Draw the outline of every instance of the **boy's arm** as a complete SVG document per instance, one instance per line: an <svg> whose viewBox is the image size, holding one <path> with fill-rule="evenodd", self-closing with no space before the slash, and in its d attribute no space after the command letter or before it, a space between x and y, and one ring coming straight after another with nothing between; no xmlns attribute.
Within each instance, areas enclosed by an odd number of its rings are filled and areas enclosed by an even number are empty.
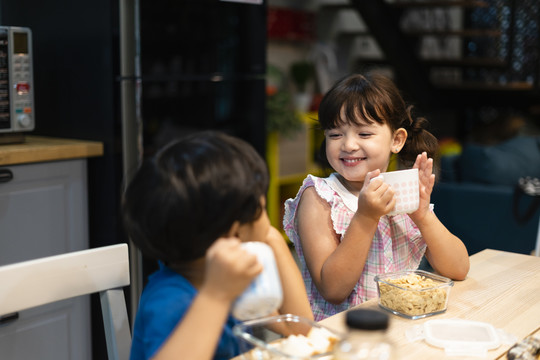
<svg viewBox="0 0 540 360"><path fill-rule="evenodd" d="M153 358L155 360L162 360L183 358L190 359L212 359L231 308L232 303L262 270L262 266L258 261L256 256L245 251L240 245L239 239L218 239L208 250L206 256L206 267L204 281L197 295L185 315Z"/></svg>
<svg viewBox="0 0 540 360"><path fill-rule="evenodd" d="M302 277L299 269L283 237L279 231L272 226L265 242L272 247L275 257L282 285L283 293L283 303L279 310L279 314L291 314L303 317L308 319L313 320L313 316Z"/></svg>
<svg viewBox="0 0 540 360"><path fill-rule="evenodd" d="M232 301L226 299L213 296L206 292L200 292L195 298L192 304L182 320L176 327L171 335L153 358L154 360L177 359L180 357L188 359L212 359L214 355L220 336L223 330L223 326L227 319Z"/></svg>

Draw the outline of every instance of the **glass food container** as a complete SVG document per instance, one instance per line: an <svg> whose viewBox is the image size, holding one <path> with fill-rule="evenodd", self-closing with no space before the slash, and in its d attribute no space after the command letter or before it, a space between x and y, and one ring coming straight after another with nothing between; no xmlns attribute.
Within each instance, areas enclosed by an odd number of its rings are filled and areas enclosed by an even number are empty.
<svg viewBox="0 0 540 360"><path fill-rule="evenodd" d="M342 335L328 328L308 319L294 315L288 314L246 321L235 326L232 331L239 340L241 354L238 358L244 360L310 360L314 359L323 360L331 360L334 346L342 339Z"/></svg>
<svg viewBox="0 0 540 360"><path fill-rule="evenodd" d="M405 270L405 271L381 274L374 277L377 283L378 293L378 300L379 306L397 315L411 319L417 319L442 313L446 311L447 307L450 290L454 283L451 279L422 270Z"/></svg>

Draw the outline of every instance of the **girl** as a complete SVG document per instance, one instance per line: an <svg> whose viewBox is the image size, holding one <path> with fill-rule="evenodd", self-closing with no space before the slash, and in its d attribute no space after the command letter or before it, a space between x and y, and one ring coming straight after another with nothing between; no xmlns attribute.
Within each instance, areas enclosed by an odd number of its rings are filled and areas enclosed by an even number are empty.
<svg viewBox="0 0 540 360"><path fill-rule="evenodd" d="M435 271L445 276L459 280L466 278L469 267L468 253L461 240L448 231L430 208L430 197L435 180L432 157L438 147L436 138L424 129L426 119L414 118L392 81L380 75L365 76L351 75L336 83L323 98L319 111L319 122L325 133L324 149L328 163L335 172L326 179L308 175L295 198L285 201L284 229L296 248L302 267L302 272L315 319L320 320L377 296L374 276L380 273L417 268L424 254ZM379 178L370 180L386 170L392 153L397 154L402 165L419 169L420 205L414 213L388 216L395 204L394 191Z"/></svg>
<svg viewBox="0 0 540 360"><path fill-rule="evenodd" d="M289 249L279 231L271 227L265 208L265 196L268 184L268 174L264 161L249 144L237 138L216 132L202 132L171 143L142 165L127 187L122 204L125 225L129 236L145 255L160 261L160 269L150 276L141 298L135 321L130 359L229 359L239 354L239 347L231 329L238 321L230 315L231 304L263 269L255 255L246 252L239 244L243 241L261 241L269 245L274 252L283 290L283 301L278 313L292 313L309 319L313 318L301 275Z"/></svg>

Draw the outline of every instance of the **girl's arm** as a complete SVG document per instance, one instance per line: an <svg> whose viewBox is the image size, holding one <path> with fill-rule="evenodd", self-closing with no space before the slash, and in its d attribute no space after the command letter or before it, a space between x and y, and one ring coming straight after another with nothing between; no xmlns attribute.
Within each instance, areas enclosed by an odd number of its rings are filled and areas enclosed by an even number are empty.
<svg viewBox="0 0 540 360"><path fill-rule="evenodd" d="M286 242L280 232L272 226L265 242L270 245L274 252L276 263L280 276L283 292L283 301L282 305L278 311L281 314L294 314L308 319L313 320L313 316L301 274L297 265Z"/></svg>
<svg viewBox="0 0 540 360"><path fill-rule="evenodd" d="M340 304L348 297L361 276L373 237L375 233L380 216L390 211L395 204L393 193L385 183L379 179L369 182L371 178L378 175L379 171L375 170L374 172L368 173L359 197L359 210L353 217L348 228L341 241L333 229L330 205L316 194L316 190L312 187L306 189L302 195L297 213L299 234L306 263L316 287L324 298L329 302L335 304Z"/></svg>
<svg viewBox="0 0 540 360"><path fill-rule="evenodd" d="M170 336L152 359L157 360L176 359L180 357L188 359L212 359L229 313L232 303L262 270L262 266L257 260L256 256L247 252L241 248L240 243L237 239L219 239L207 250L206 261L206 273L205 280L193 302L180 323L176 327Z"/></svg>
<svg viewBox="0 0 540 360"><path fill-rule="evenodd" d="M435 176L432 172L433 164L433 159L428 159L426 153L421 153L418 157L413 167L419 169L420 194L420 201L419 210L409 215L418 227L427 245L426 257L434 270L444 276L457 280L461 280L465 279L469 270L469 258L467 250L463 242L446 228L429 208L430 198L434 184Z"/></svg>

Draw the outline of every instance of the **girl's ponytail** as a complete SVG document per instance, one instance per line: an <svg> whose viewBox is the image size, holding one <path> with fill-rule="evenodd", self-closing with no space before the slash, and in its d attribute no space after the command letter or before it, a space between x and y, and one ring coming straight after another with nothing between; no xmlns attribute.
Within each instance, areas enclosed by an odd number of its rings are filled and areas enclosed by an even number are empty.
<svg viewBox="0 0 540 360"><path fill-rule="evenodd" d="M414 117L412 114L412 105L407 107L405 124L404 128L406 129L408 134L406 142L399 154L399 159L402 165L406 167L409 167L413 165L417 155L425 151L429 157L435 159L438 151L438 141L436 137L427 130L428 120L423 117Z"/></svg>

